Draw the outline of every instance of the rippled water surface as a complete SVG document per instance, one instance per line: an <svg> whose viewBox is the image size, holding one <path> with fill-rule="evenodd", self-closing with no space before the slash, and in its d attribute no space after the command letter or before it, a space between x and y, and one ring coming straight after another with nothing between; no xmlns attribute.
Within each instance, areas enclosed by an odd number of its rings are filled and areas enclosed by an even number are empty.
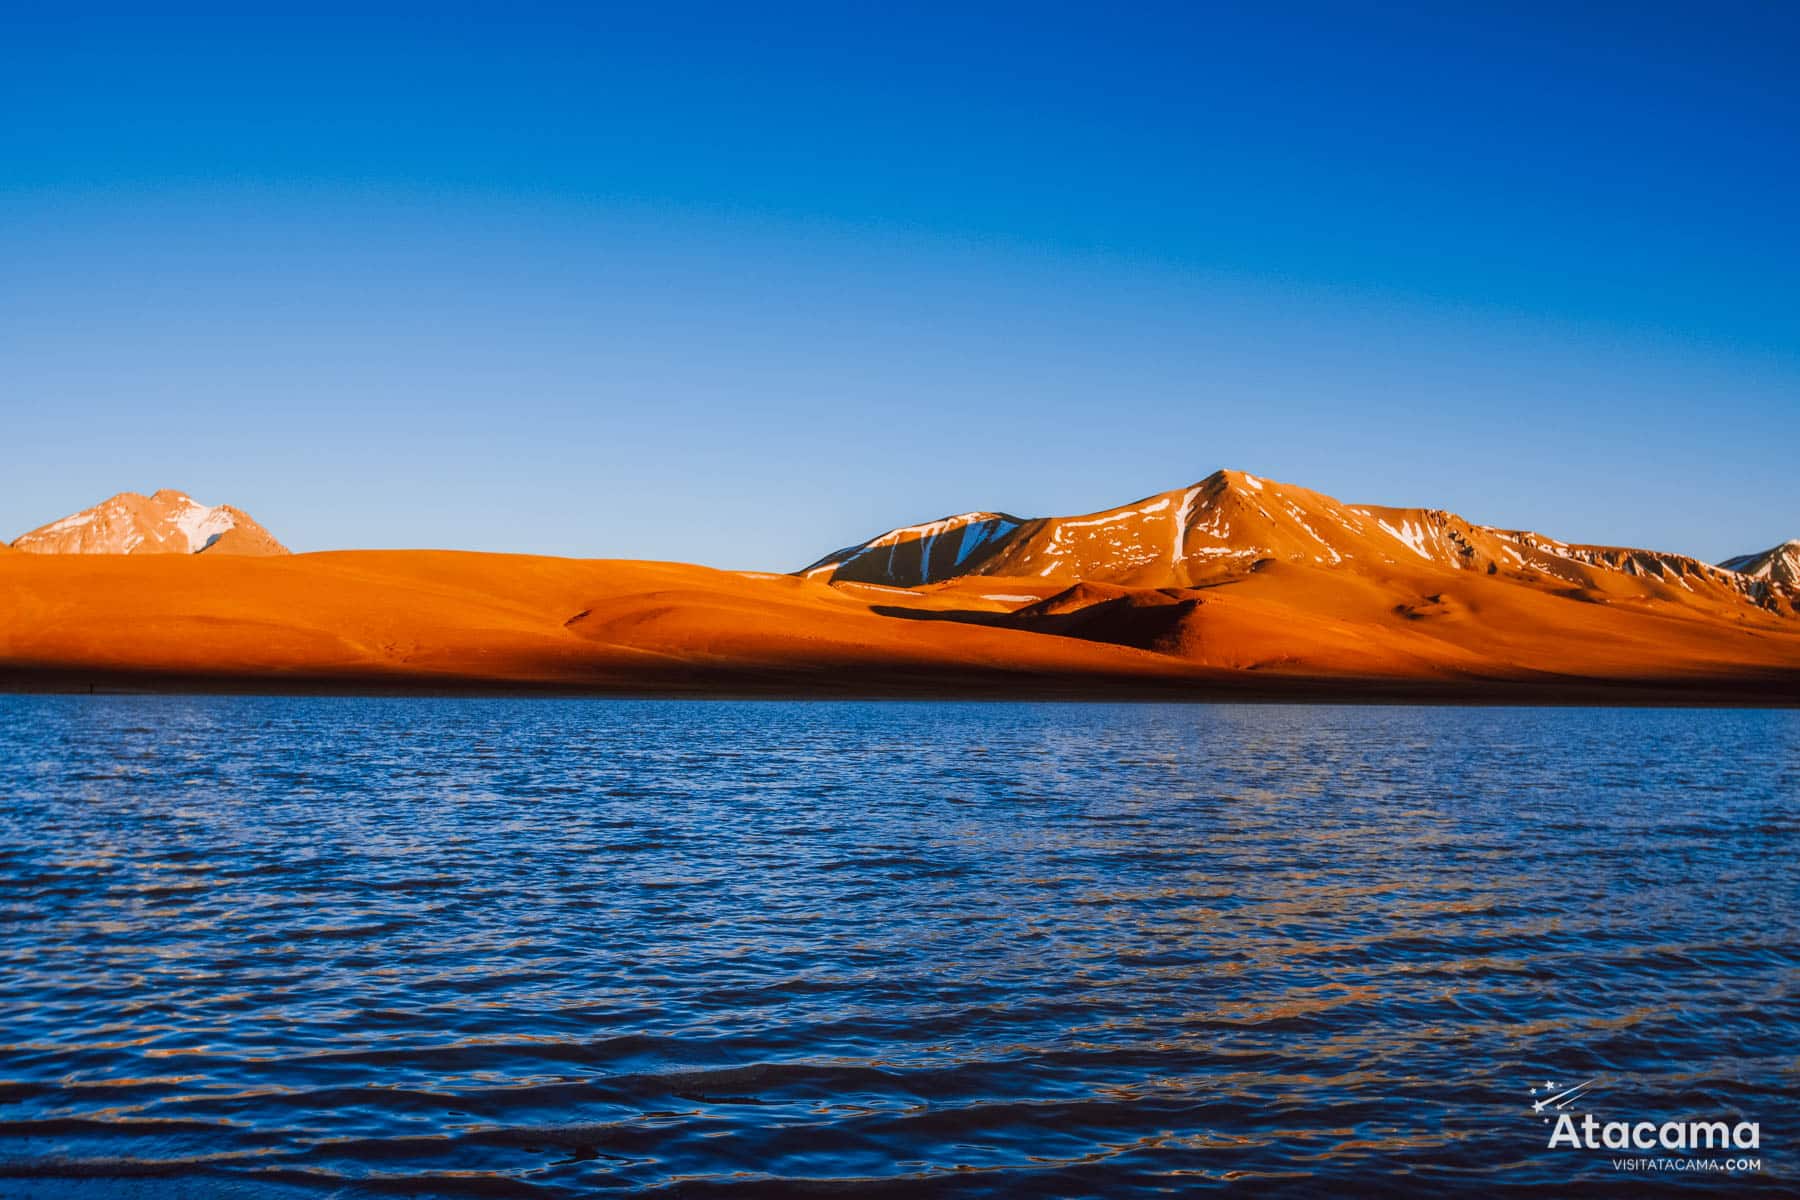
<svg viewBox="0 0 1800 1200"><path fill-rule="evenodd" d="M0 696L0 1196L583 1196L620 1188L765 1195L806 1186L858 1195L1139 1195L1207 1187L1298 1195L1789 1189L1794 1186L1800 962L1800 713L1099 705L766 703ZM1606 1154L1547 1148L1529 1088L1590 1080L1600 1119L1688 1115L1760 1120L1762 1172L1729 1178L1615 1172Z"/></svg>

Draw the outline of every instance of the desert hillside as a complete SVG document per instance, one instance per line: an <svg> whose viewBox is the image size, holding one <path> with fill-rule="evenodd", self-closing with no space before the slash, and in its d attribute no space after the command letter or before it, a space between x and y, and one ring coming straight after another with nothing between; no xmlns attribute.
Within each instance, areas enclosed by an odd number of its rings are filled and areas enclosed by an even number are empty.
<svg viewBox="0 0 1800 1200"><path fill-rule="evenodd" d="M1191 487L1083 517L1030 519L983 512L893 531L790 575L721 571L681 564L430 551L354 551L288 555L254 524L164 530L161 550L0 555L0 684L17 687L530 688L639 692L826 694L1119 695L1742 703L1800 703L1800 623L1784 547L1717 567L1673 553L1568 544L1542 535L1484 527L1438 510L1356 505L1237 472L1219 472ZM130 507L73 527L83 547L128 526L143 534L146 518ZM158 493L167 511L187 512L179 494Z"/></svg>

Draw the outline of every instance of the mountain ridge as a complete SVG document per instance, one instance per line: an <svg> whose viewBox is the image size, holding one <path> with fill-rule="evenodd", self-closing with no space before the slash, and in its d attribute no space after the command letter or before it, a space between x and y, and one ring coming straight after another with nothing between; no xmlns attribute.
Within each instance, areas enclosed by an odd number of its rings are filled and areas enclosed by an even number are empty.
<svg viewBox="0 0 1800 1200"><path fill-rule="evenodd" d="M1101 582L1152 588L1199 586L1242 575L1269 559L1375 572L1404 563L1460 571L1474 571L1540 587L1586 587L1595 571L1653 580L1688 593L1737 598L1790 614L1800 598L1800 541L1784 559L1781 547L1716 565L1676 552L1566 542L1536 532L1481 525L1443 509L1346 503L1318 492L1233 470L1219 470L1193 484L1111 508L1069 517L1026 518L982 510L891 530L822 558L795 573L803 578L905 587L928 586L974 576Z"/></svg>

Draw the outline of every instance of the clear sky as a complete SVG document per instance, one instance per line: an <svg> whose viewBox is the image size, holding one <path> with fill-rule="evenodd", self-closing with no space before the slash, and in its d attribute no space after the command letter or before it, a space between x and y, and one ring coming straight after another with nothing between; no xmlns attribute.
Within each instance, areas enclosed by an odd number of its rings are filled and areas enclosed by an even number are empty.
<svg viewBox="0 0 1800 1200"><path fill-rule="evenodd" d="M1475 520L1720 558L1800 535L1800 7L1788 4L880 5L90 5L13 2L0 11L0 536L9 537L117 492L170 486L245 508L295 548L445 546L789 569L888 527L979 507L1034 515L1088 512L1235 466L1358 501L1450 507Z"/></svg>

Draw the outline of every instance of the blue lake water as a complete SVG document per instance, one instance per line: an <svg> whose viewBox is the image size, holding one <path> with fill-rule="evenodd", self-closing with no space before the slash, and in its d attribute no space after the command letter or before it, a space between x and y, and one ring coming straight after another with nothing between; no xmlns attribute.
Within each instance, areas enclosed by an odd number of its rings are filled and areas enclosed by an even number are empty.
<svg viewBox="0 0 1800 1200"><path fill-rule="evenodd" d="M661 1188L680 1195L1166 1195L1222 1184L1252 1195L1736 1194L1795 1189L1800 1035L1800 713L1368 707L0 696L0 1196L579 1196ZM1614 1170L1610 1153L1550 1147L1530 1089L1595 1080L1581 1107L1603 1118L1758 1120L1762 1169L1730 1176Z"/></svg>

